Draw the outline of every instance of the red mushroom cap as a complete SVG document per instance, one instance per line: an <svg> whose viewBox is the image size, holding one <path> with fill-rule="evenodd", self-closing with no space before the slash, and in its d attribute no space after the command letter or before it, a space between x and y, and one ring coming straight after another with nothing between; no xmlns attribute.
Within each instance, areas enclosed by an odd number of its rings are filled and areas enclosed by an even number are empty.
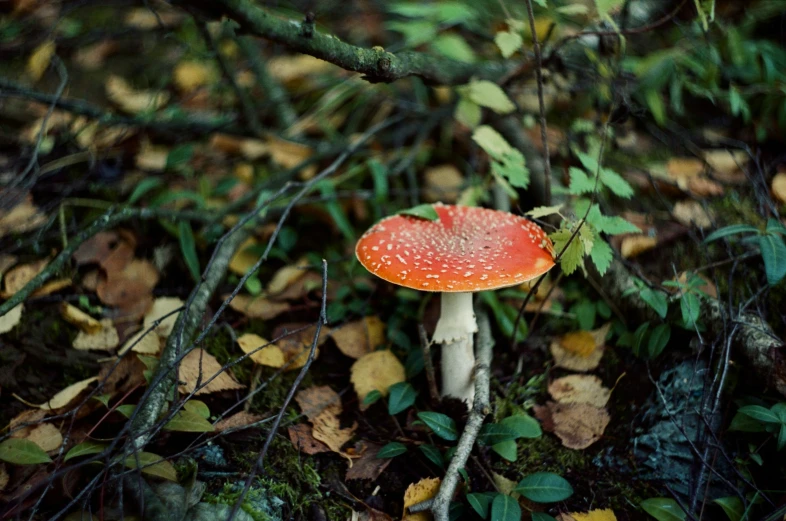
<svg viewBox="0 0 786 521"><path fill-rule="evenodd" d="M439 216L438 220L432 221L404 215L397 215L385 218L371 228L361 237L356 246L356 255L361 264L372 273L386 281L402 286L423 291L442 292L471 292L489 290L516 285L542 275L554 266L552 242L541 228L527 219L505 212L475 207L452 206L439 204L433 206Z"/></svg>

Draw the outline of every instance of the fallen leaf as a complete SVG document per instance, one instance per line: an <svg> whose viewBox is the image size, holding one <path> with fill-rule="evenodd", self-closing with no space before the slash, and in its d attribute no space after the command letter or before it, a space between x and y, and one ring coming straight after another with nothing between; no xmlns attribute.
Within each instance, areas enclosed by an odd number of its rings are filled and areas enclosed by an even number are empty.
<svg viewBox="0 0 786 521"><path fill-rule="evenodd" d="M378 458L377 455L382 446L378 444L370 442L365 442L365 449L360 458L354 461L352 466L346 471L345 480L354 480L361 479L374 481L378 479L381 474L391 462L392 458Z"/></svg>
<svg viewBox="0 0 786 521"><path fill-rule="evenodd" d="M678 201L674 206L672 210L672 215L677 222L689 227L695 226L701 229L712 227L712 220L710 215L698 201L689 200L687 201Z"/></svg>
<svg viewBox="0 0 786 521"><path fill-rule="evenodd" d="M714 149L703 151L702 155L706 163L710 166L715 176L725 181L734 180L739 180L739 175L750 159L749 155L743 150ZM741 179L745 180L744 172Z"/></svg>
<svg viewBox="0 0 786 521"><path fill-rule="evenodd" d="M303 329L306 324L293 323L291 324L283 324L276 327L273 332L273 338L280 338L276 343L283 353L288 365L286 370L294 370L303 367L307 361L309 355L316 331L316 325L308 325ZM317 343L317 347L321 346L327 339L330 332L329 328L322 326L320 334ZM315 360L319 354L319 348L314 353ZM289 331L296 331L300 329L298 332L288 334Z"/></svg>
<svg viewBox="0 0 786 521"><path fill-rule="evenodd" d="M118 255L117 250L121 245L121 242L126 242L117 231L106 231L97 233L79 245L72 257L78 266L94 263L103 264L111 255ZM122 255L127 257L122 266L111 265L115 269L121 269L130 261L133 256L133 245L129 248L124 248Z"/></svg>
<svg viewBox="0 0 786 521"><path fill-rule="evenodd" d="M33 297L37 297L49 295L60 291L66 288L71 286L73 282L70 278L61 278L59 279L53 280L46 283L33 292L32 295Z"/></svg>
<svg viewBox="0 0 786 521"><path fill-rule="evenodd" d="M238 275L245 275L256 263L260 257L260 253L255 248L259 243L253 238L249 238L243 242L230 260L228 267L230 271Z"/></svg>
<svg viewBox="0 0 786 521"><path fill-rule="evenodd" d="M107 97L110 101L123 111L132 114L138 114L144 112L152 112L164 106L169 100L169 94L162 90L157 91L151 90L139 90L135 89L122 77L115 75L110 75L105 82L105 89Z"/></svg>
<svg viewBox="0 0 786 521"><path fill-rule="evenodd" d="M712 298L718 298L718 290L714 283L705 276L699 273L692 273L691 276L700 278L704 283L695 288L704 292ZM676 280L680 283L686 285L688 280L688 272L681 272ZM680 288L669 288L670 291L675 294L680 292Z"/></svg>
<svg viewBox="0 0 786 521"><path fill-rule="evenodd" d="M367 316L362 319L344 324L344 325L331 331L331 335L337 346L344 355L354 359L360 358L385 342L385 325L378 316Z"/></svg>
<svg viewBox="0 0 786 521"><path fill-rule="evenodd" d="M500 493L511 496L515 499L519 499L520 494L515 491L518 483L502 475L492 471L492 477L494 485L498 489Z"/></svg>
<svg viewBox="0 0 786 521"><path fill-rule="evenodd" d="M60 308L61 316L68 322L78 327L79 329L88 334L95 334L101 331L102 327L100 322L83 311L76 307L66 302L62 302Z"/></svg>
<svg viewBox="0 0 786 521"><path fill-rule="evenodd" d="M106 278L100 279L97 289L97 294L103 303L121 307L125 305L134 303L146 296L151 295L153 288L158 284L159 276L153 264L146 260L134 259L121 271L107 271Z"/></svg>
<svg viewBox="0 0 786 521"><path fill-rule="evenodd" d="M41 78L48 67L55 52L56 47L54 42L50 40L47 40L34 49L28 59L26 71L32 82L36 82L41 79Z"/></svg>
<svg viewBox="0 0 786 521"><path fill-rule="evenodd" d="M272 161L284 168L289 169L294 168L310 158L314 153L312 149L306 145L283 139L274 135L270 135L267 139L268 150L270 154ZM311 164L301 169L299 176L305 181L313 177L317 171L317 164Z"/></svg>
<svg viewBox="0 0 786 521"><path fill-rule="evenodd" d="M0 335L8 332L19 324L24 308L21 303L10 309L4 316L0 316Z"/></svg>
<svg viewBox="0 0 786 521"><path fill-rule="evenodd" d="M164 146L152 145L144 141L143 144L134 159L136 167L142 170L150 172L163 172L166 168L170 149Z"/></svg>
<svg viewBox="0 0 786 521"><path fill-rule="evenodd" d="M18 265L8 271L5 275L4 280L5 286L3 296L7 298L14 295L19 291L44 269L48 263L48 259L44 259L30 263Z"/></svg>
<svg viewBox="0 0 786 521"><path fill-rule="evenodd" d="M100 328L98 332L94 333L87 333L81 330L74 340L72 347L77 350L91 350L112 351L119 343L119 335L111 319L102 319L99 323Z"/></svg>
<svg viewBox="0 0 786 521"><path fill-rule="evenodd" d="M59 430L51 423L42 423L31 430L25 437L28 440L33 442L46 452L51 452L56 450L62 445L63 437Z"/></svg>
<svg viewBox="0 0 786 521"><path fill-rule="evenodd" d="M644 235L628 235L622 239L620 251L623 258L629 259L651 250L657 246L657 238L655 237Z"/></svg>
<svg viewBox="0 0 786 521"><path fill-rule="evenodd" d="M0 492L4 491L9 483L10 477L5 464L0 462Z"/></svg>
<svg viewBox="0 0 786 521"><path fill-rule="evenodd" d="M281 293L291 285L300 279L306 274L309 264L306 259L302 259L293 264L285 266L276 271L269 282L267 288L268 295L274 295Z"/></svg>
<svg viewBox="0 0 786 521"><path fill-rule="evenodd" d="M340 415L342 411L342 404L339 395L328 386L314 386L300 391L295 395L295 400L300 407L304 415L310 420L314 420L325 411L329 411L336 416Z"/></svg>
<svg viewBox="0 0 786 521"><path fill-rule="evenodd" d="M326 445L334 452L348 457L346 453L341 450L343 446L352 438L357 427L357 422L347 428L341 428L339 418L329 409L324 411L312 420L313 429L312 434L315 439L322 442Z"/></svg>
<svg viewBox="0 0 786 521"><path fill-rule="evenodd" d="M123 21L126 26L147 31L166 26L176 25L182 19L182 15L176 11L170 9L166 9L162 4L153 9L146 7L133 8L127 11Z"/></svg>
<svg viewBox="0 0 786 521"><path fill-rule="evenodd" d="M5 272L12 266L17 263L18 259L15 255L0 253L0 277L2 277Z"/></svg>
<svg viewBox="0 0 786 521"><path fill-rule="evenodd" d="M261 296L255 297L248 295L242 295L238 294L229 303L230 308L241 313L247 317L265 320L271 319L290 309L291 305L285 302L275 302ZM230 296L225 294L224 299Z"/></svg>
<svg viewBox="0 0 786 521"><path fill-rule="evenodd" d="M561 514L557 517L557 521L618 521L612 509L596 509L583 513L573 512L571 513Z"/></svg>
<svg viewBox="0 0 786 521"><path fill-rule="evenodd" d="M207 64L200 61L186 60L178 63L175 67L173 74L174 85L182 92L189 93L201 87L208 85L214 81L216 76L214 69Z"/></svg>
<svg viewBox="0 0 786 521"><path fill-rule="evenodd" d="M351 381L360 400L362 402L368 393L374 390L379 391L384 397L388 394L390 386L406 380L406 373L404 367L395 355L390 350L382 350L366 354L353 363L351 370Z"/></svg>
<svg viewBox="0 0 786 521"><path fill-rule="evenodd" d="M215 430L218 432L223 432L231 429L233 430L253 424L263 420L265 417L261 415L252 413L245 411L241 411L237 413L221 420L215 424Z"/></svg>
<svg viewBox="0 0 786 521"><path fill-rule="evenodd" d="M307 424L297 424L288 427L288 433L293 446L299 451L310 455L327 452L331 452L330 447L313 437L312 432L312 427Z"/></svg>
<svg viewBox="0 0 786 521"><path fill-rule="evenodd" d="M118 46L114 40L109 39L105 39L90 45L79 48L72 54L72 62L84 71L94 71L102 68L107 58L117 50Z"/></svg>
<svg viewBox="0 0 786 521"><path fill-rule="evenodd" d="M98 377L93 377L77 382L67 387L53 396L50 400L43 404L36 406L43 410L53 410L62 408L68 406L73 400L93 383L98 381Z"/></svg>
<svg viewBox="0 0 786 521"><path fill-rule="evenodd" d="M558 436L565 447L578 450L585 449L600 439L610 420L610 416L605 409L582 403L564 404L548 402L546 406L536 406L535 411L536 417L541 420L544 430L552 430Z"/></svg>
<svg viewBox="0 0 786 521"><path fill-rule="evenodd" d="M184 306L184 302L180 298L174 297L161 297L154 300L152 308L144 315L143 328L146 330L153 326L156 321L161 319L161 321L155 329L156 334L166 339L171 333L180 314L179 310Z"/></svg>
<svg viewBox="0 0 786 521"><path fill-rule="evenodd" d="M597 376L591 375L569 375L555 380L550 383L548 387L548 392L556 402L563 404L580 403L588 404L600 408L605 406L609 400L611 395L611 390L603 386L602 381Z"/></svg>
<svg viewBox="0 0 786 521"><path fill-rule="evenodd" d="M47 222L46 216L40 212L39 208L33 204L29 195L20 200L18 204L12 208L8 209L0 209L0 238L13 233L24 233L39 228Z"/></svg>
<svg viewBox="0 0 786 521"><path fill-rule="evenodd" d="M683 190L687 190L689 185L690 180L703 174L705 167L703 160L692 158L677 157L669 160L666 164L666 170L669 177Z"/></svg>
<svg viewBox="0 0 786 521"><path fill-rule="evenodd" d="M269 299L279 302L290 300L297 300L302 298L312 291L316 289L317 296L321 296L322 279L321 275L311 271L305 271L303 276L299 278L288 286L285 290L275 295L271 295ZM330 288L330 282L327 287Z"/></svg>
<svg viewBox="0 0 786 521"><path fill-rule="evenodd" d="M724 187L719 183L702 176L700 177L691 178L688 183L688 190L694 195L698 197L708 197L719 196L724 193Z"/></svg>
<svg viewBox="0 0 786 521"><path fill-rule="evenodd" d="M464 183L464 179L460 171L453 164L446 164L426 169L424 173L424 182L423 195L425 200L431 202L455 203L460 195L462 187Z"/></svg>
<svg viewBox="0 0 786 521"><path fill-rule="evenodd" d="M179 369L179 380L183 382L179 387L179 391L184 394L190 394L195 391L196 395L244 388L245 386L237 382L219 363L212 355L200 348L195 348L182 359ZM200 390L196 390L198 385Z"/></svg>
<svg viewBox="0 0 786 521"><path fill-rule="evenodd" d="M10 420L8 428L14 437L26 437L38 424L38 422L47 416L47 411L36 408L34 409L28 409L23 411Z"/></svg>
<svg viewBox="0 0 786 521"><path fill-rule="evenodd" d="M284 366L286 362L284 354L279 347L272 343L255 334L245 334L237 339L237 342L245 354L250 354L250 358L257 364L275 368L280 368Z"/></svg>
<svg viewBox="0 0 786 521"><path fill-rule="evenodd" d="M782 203L786 202L786 172L779 172L773 177L771 187L772 193L775 198Z"/></svg>
<svg viewBox="0 0 786 521"><path fill-rule="evenodd" d="M404 496L404 510L402 516L402 521L429 521L430 514L423 512L410 514L407 509L412 506L433 498L438 493L441 481L440 478L424 478L417 482L409 485L406 490Z"/></svg>
<svg viewBox="0 0 786 521"><path fill-rule="evenodd" d="M555 366L564 368L569 370L582 372L594 370L599 364L604 352L605 337L609 330L611 324L607 324L597 330L572 332L554 340L550 345L550 350L555 360Z"/></svg>
<svg viewBox="0 0 786 521"><path fill-rule="evenodd" d="M129 349L136 353L153 355L157 354L161 349L161 339L155 331L150 331L146 328L128 338L116 355L121 356L126 353Z"/></svg>
<svg viewBox="0 0 786 521"><path fill-rule="evenodd" d="M300 79L308 75L323 74L332 70L340 70L330 63L305 54L298 54L293 56L276 56L268 60L266 64L270 74L280 82L287 83Z"/></svg>

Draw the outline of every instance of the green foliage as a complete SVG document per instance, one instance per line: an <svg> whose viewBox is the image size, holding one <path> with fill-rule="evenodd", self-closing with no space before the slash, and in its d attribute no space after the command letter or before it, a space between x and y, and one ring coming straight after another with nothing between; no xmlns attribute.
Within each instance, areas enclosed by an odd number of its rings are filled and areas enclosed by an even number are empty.
<svg viewBox="0 0 786 521"><path fill-rule="evenodd" d="M539 472L530 475L521 480L516 487L515 491L532 501L539 503L550 503L565 500L573 494L573 488L566 480L557 474L545 472Z"/></svg>
<svg viewBox="0 0 786 521"><path fill-rule="evenodd" d="M436 221L440 218L432 204L422 204L411 208L399 211L397 214L409 216L431 221Z"/></svg>
<svg viewBox="0 0 786 521"><path fill-rule="evenodd" d="M455 422L452 418L440 413L427 411L417 413L418 418L426 424L439 437L448 441L454 441L458 439L458 430Z"/></svg>
<svg viewBox="0 0 786 521"><path fill-rule="evenodd" d="M525 164L525 160L520 151L514 148L495 130L489 126L484 125L477 128L473 133L472 138L491 158L492 174L515 187L526 189L529 184L529 171ZM511 194L515 197L515 191Z"/></svg>
<svg viewBox="0 0 786 521"><path fill-rule="evenodd" d="M39 446L30 440L19 438L9 438L0 443L0 460L17 465L28 465L49 463L53 460Z"/></svg>
<svg viewBox="0 0 786 521"><path fill-rule="evenodd" d="M66 454L63 460L65 462L71 459L84 456L102 453L108 446L106 443L100 443L88 440L72 447Z"/></svg>
<svg viewBox="0 0 786 521"><path fill-rule="evenodd" d="M745 431L751 432L760 431L767 432L777 436L777 448L779 451L786 447L786 403L782 402L778 402L769 408L754 404L740 407L737 412L731 423L730 430Z"/></svg>
<svg viewBox="0 0 786 521"><path fill-rule="evenodd" d="M398 456L407 452L407 447L403 444L399 442L391 442L381 447L376 457L381 459L384 458L392 458Z"/></svg>
<svg viewBox="0 0 786 521"><path fill-rule="evenodd" d="M172 418L168 423L164 425L163 430L185 432L213 432L215 427L200 414L184 409L182 409L174 414Z"/></svg>
<svg viewBox="0 0 786 521"><path fill-rule="evenodd" d="M786 229L777 219L769 218L764 232L753 226L742 224L732 225L717 230L706 237L705 242L711 242L719 239L744 234L748 235L747 239L752 239L758 244L764 264L767 281L770 286L778 284L786 275L786 245L783 238L786 233Z"/></svg>
<svg viewBox="0 0 786 521"><path fill-rule="evenodd" d="M417 393L409 382L401 382L391 386L389 390L388 405L388 410L389 414L394 415L402 412L414 404Z"/></svg>
<svg viewBox="0 0 786 521"><path fill-rule="evenodd" d="M193 279L198 282L201 278L201 271L196 249L195 240L191 226L189 221L181 220L178 227L179 235L179 243L184 260Z"/></svg>
<svg viewBox="0 0 786 521"><path fill-rule="evenodd" d="M517 501L512 497L502 494L498 494L494 499L491 506L491 521L519 521L521 518L521 510Z"/></svg>
<svg viewBox="0 0 786 521"><path fill-rule="evenodd" d="M676 501L670 498L652 498L642 501L640 504L641 508L651 516L660 521L684 521L686 518L686 514L679 506Z"/></svg>

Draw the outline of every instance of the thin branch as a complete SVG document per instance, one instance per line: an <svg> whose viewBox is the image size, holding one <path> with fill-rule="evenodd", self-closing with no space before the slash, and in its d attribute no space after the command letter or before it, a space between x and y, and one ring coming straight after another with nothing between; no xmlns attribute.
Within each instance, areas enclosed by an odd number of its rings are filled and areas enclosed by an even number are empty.
<svg viewBox="0 0 786 521"><path fill-rule="evenodd" d="M424 325L419 323L418 330L420 342L423 353L424 367L428 382L431 401L435 404L440 402L440 395L437 387L435 373L430 348L431 342L428 338Z"/></svg>

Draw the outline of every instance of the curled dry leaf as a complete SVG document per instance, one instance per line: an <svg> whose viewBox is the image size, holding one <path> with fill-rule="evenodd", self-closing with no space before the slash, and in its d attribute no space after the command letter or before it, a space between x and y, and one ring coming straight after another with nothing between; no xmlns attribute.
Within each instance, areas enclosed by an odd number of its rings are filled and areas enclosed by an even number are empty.
<svg viewBox="0 0 786 521"><path fill-rule="evenodd" d="M159 278L158 272L151 262L146 260L134 259L121 271L107 270L106 278L100 279L97 289L97 293L102 302L108 305L123 307L151 296L153 288L157 285Z"/></svg>
<svg viewBox="0 0 786 521"><path fill-rule="evenodd" d="M72 285L72 280L69 278L61 278L46 283L32 293L32 297L37 297L49 295L57 292Z"/></svg>
<svg viewBox="0 0 786 521"><path fill-rule="evenodd" d="M244 353L249 354L251 359L256 363L260 365L277 368L283 367L286 362L284 354L279 347L272 343L255 334L244 334L236 340Z"/></svg>
<svg viewBox="0 0 786 521"><path fill-rule="evenodd" d="M245 388L242 384L238 383L219 363L212 355L200 348L196 348L189 352L180 363L179 379L184 383L179 386L179 391L184 394L189 394L195 391L196 395Z"/></svg>
<svg viewBox="0 0 786 521"><path fill-rule="evenodd" d="M439 490L441 480L438 478L424 478L417 482L409 485L404 494L404 510L402 516L402 521L429 521L430 515L425 512L410 514L407 509L414 505L435 497Z"/></svg>
<svg viewBox="0 0 786 521"><path fill-rule="evenodd" d="M161 349L161 339L155 331L149 331L147 327L128 338L116 355L121 356L129 350L141 354L156 355Z"/></svg>
<svg viewBox="0 0 786 521"><path fill-rule="evenodd" d="M385 342L385 325L378 316L369 316L362 319L344 324L344 325L331 331L331 335L340 351L346 356L354 359L358 359Z"/></svg>
<svg viewBox="0 0 786 521"><path fill-rule="evenodd" d="M585 449L600 439L610 420L610 416L605 409L582 403L564 404L548 402L546 406L536 406L535 411L536 417L541 420L544 430L549 430L559 437L564 447L578 450Z"/></svg>
<svg viewBox="0 0 786 521"><path fill-rule="evenodd" d="M264 419L264 416L245 411L241 411L237 413L221 420L215 424L215 430L218 432L223 432L229 430L235 430L258 422Z"/></svg>
<svg viewBox="0 0 786 521"><path fill-rule="evenodd" d="M5 274L4 281L4 289L3 296L7 298L14 295L20 290L44 269L48 263L48 260L44 259L30 263L18 265L11 269Z"/></svg>
<svg viewBox="0 0 786 521"><path fill-rule="evenodd" d="M152 112L164 106L169 101L169 94L164 91L146 90L136 90L122 77L116 75L112 75L106 80L105 87L107 98L121 110L130 114L138 114L142 112Z"/></svg>
<svg viewBox="0 0 786 521"><path fill-rule="evenodd" d="M603 355L606 336L610 328L610 323L600 328L592 331L580 331L569 333L551 342L550 350L555 360L555 366L571 370L584 372L594 370L598 366Z"/></svg>
<svg viewBox="0 0 786 521"><path fill-rule="evenodd" d="M289 303L272 301L260 296L256 297L248 295L237 295L230 301L229 305L232 309L241 313L247 317L265 320L271 319L289 310L291 306ZM224 299L230 296L225 294Z"/></svg>
<svg viewBox="0 0 786 521"><path fill-rule="evenodd" d="M39 409L29 409L20 413L10 420L8 427L9 431L16 437L26 437L38 424L38 422L47 416L47 412Z"/></svg>
<svg viewBox="0 0 786 521"><path fill-rule="evenodd" d="M20 200L18 204L12 208L8 209L0 209L0 238L13 233L24 233L39 228L47 222L46 215L42 214L37 206L33 205L32 198L28 195Z"/></svg>
<svg viewBox="0 0 786 521"><path fill-rule="evenodd" d="M342 451L342 447L352 438L357 427L357 423L353 423L350 427L341 429L339 417L331 410L329 409L324 411L312 420L313 428L312 434L315 439L322 442L329 447L332 451L342 455L348 457L346 453Z"/></svg>
<svg viewBox="0 0 786 521"><path fill-rule="evenodd" d="M56 410L67 406L80 394L85 390L93 383L98 381L98 377L92 377L87 379L77 382L67 387L58 393L45 403L37 406L39 408L43 410Z"/></svg>
<svg viewBox="0 0 786 521"><path fill-rule="evenodd" d="M657 238L653 236L641 235L628 235L622 239L620 250L622 256L627 259L635 257L656 247L658 242Z"/></svg>
<svg viewBox="0 0 786 521"><path fill-rule="evenodd" d="M312 434L312 427L304 423L293 425L288 427L288 432L290 440L295 448L301 452L310 455L327 452L331 452L331 448L324 443L314 438Z"/></svg>
<svg viewBox="0 0 786 521"><path fill-rule="evenodd" d="M701 229L712 227L712 220L708 211L697 201L689 200L687 201L679 201L673 206L672 215L675 219L679 223L689 227L695 226Z"/></svg>
<svg viewBox="0 0 786 521"><path fill-rule="evenodd" d="M144 316L143 327L146 331L158 320L162 320L155 329L156 334L166 339L171 333L180 314L180 309L184 306L184 302L180 298L174 297L161 297L154 300L152 307Z"/></svg>
<svg viewBox="0 0 786 521"><path fill-rule="evenodd" d="M383 396L387 395L391 386L395 384L406 380L406 375L404 367L394 354L387 349L366 354L360 358L351 367L351 380L361 403L369 392L375 390L379 391Z"/></svg>
<svg viewBox="0 0 786 521"><path fill-rule="evenodd" d="M551 382L548 387L548 391L554 400L561 404L582 403L592 405L599 408L604 407L610 399L611 394L611 390L604 386L599 377L592 375L570 375L565 377L559 378Z"/></svg>
<svg viewBox="0 0 786 521"><path fill-rule="evenodd" d="M425 185L423 195L426 201L433 202L455 203L460 195L462 187L464 183L464 179L460 171L453 164L446 164L426 169L424 176Z"/></svg>
<svg viewBox="0 0 786 521"><path fill-rule="evenodd" d="M112 351L119 343L119 335L111 319L102 319L99 323L100 328L98 332L94 333L87 333L83 331L79 332L72 345L75 350L89 350Z"/></svg>
<svg viewBox="0 0 786 521"><path fill-rule="evenodd" d="M775 198L782 203L786 203L786 172L778 172L773 178L771 186L772 193Z"/></svg>
<svg viewBox="0 0 786 521"><path fill-rule="evenodd" d="M291 265L285 266L276 271L269 282L267 288L267 292L271 295L275 295L281 293L304 276L309 265L307 259L301 259Z"/></svg>
<svg viewBox="0 0 786 521"><path fill-rule="evenodd" d="M350 468L346 471L345 479L350 480L362 479L367 480L376 480L391 462L392 458L378 458L377 455L382 445L369 442L365 442L365 449L359 459L355 460Z"/></svg>
<svg viewBox="0 0 786 521"><path fill-rule="evenodd" d="M21 320L22 314L24 309L23 304L19 304L12 308L4 315L0 317L0 335L8 332L18 325Z"/></svg>
<svg viewBox="0 0 786 521"><path fill-rule="evenodd" d="M273 334L274 338L280 338L276 344L284 355L287 365L287 370L294 370L303 367L307 361L316 332L316 325L309 325L296 323L279 325L275 328ZM317 343L317 347L321 346L327 339L331 330L323 325ZM314 356L315 360L319 355L319 349L316 349ZM295 333L288 334L289 331L299 331Z"/></svg>
<svg viewBox="0 0 786 521"><path fill-rule="evenodd" d="M68 322L76 326L82 331L88 334L95 334L101 331L102 327L100 322L83 311L76 307L66 302L62 302L60 308L61 316Z"/></svg>

